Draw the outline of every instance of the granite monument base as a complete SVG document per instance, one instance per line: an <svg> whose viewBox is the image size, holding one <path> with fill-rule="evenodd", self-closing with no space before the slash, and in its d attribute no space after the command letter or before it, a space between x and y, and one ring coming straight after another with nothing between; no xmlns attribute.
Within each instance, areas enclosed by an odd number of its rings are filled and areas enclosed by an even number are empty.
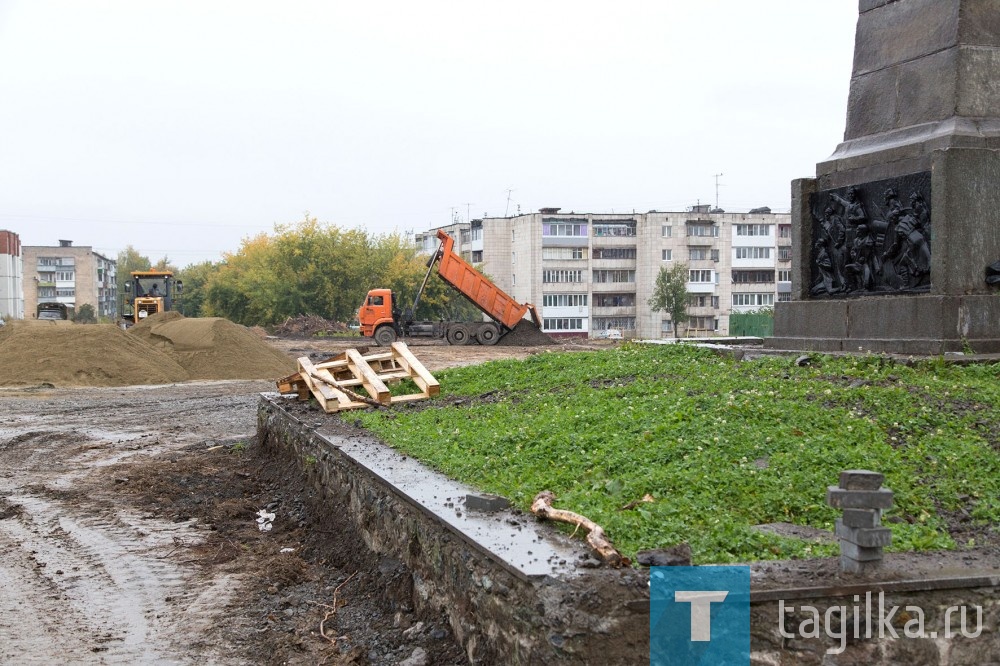
<svg viewBox="0 0 1000 666"><path fill-rule="evenodd" d="M775 337L765 339L765 346L772 349L802 350L830 352L864 352L924 355L939 355L948 352L1000 353L1000 296L987 295L948 296L920 295L919 296L867 297L835 301L808 301L778 303L775 309Z"/></svg>

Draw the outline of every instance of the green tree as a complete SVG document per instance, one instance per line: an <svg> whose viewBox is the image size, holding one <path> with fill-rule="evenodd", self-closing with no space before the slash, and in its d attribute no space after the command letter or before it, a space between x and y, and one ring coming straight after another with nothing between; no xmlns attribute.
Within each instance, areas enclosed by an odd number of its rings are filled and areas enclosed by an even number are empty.
<svg viewBox="0 0 1000 666"><path fill-rule="evenodd" d="M97 319L94 306L88 302L80 306L76 311L73 319L76 323L89 324L97 323Z"/></svg>
<svg viewBox="0 0 1000 666"><path fill-rule="evenodd" d="M670 268L661 267L655 281L653 293L647 302L653 312L665 311L671 318L675 339L679 337L679 326L688 320L687 311L688 298L687 285L689 277L689 271L687 263L674 263Z"/></svg>
<svg viewBox="0 0 1000 666"><path fill-rule="evenodd" d="M188 317L195 317L202 316L202 308L206 295L206 286L212 277L219 269L219 264L209 261L190 265L175 273L178 280L183 283L183 289L177 302L177 309L184 315Z"/></svg>

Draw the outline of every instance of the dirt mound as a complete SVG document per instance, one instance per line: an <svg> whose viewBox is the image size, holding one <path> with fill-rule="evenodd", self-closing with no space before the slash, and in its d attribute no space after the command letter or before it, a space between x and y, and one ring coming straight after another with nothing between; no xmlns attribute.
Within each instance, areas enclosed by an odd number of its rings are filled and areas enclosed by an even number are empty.
<svg viewBox="0 0 1000 666"><path fill-rule="evenodd" d="M189 379L189 373L168 355L145 344L140 339L131 337L112 324L78 325L63 321L12 321L0 328L0 385L7 386L50 384L61 386L116 386L173 383Z"/></svg>
<svg viewBox="0 0 1000 666"><path fill-rule="evenodd" d="M523 318L514 328L511 332L503 336L497 344L507 346L533 346L552 345L557 343L549 336L541 331L532 321Z"/></svg>
<svg viewBox="0 0 1000 666"><path fill-rule="evenodd" d="M291 359L271 347L250 329L221 318L186 318L174 311L155 315L129 330L128 336L140 340L171 357L188 372L189 379L276 379L294 372L296 367Z"/></svg>

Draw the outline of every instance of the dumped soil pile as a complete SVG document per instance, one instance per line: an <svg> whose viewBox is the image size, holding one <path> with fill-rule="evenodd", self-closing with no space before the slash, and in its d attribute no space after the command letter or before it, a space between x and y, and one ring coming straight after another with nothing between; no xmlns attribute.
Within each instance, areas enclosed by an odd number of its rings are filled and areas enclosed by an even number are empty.
<svg viewBox="0 0 1000 666"><path fill-rule="evenodd" d="M549 336L541 331L532 321L523 318L514 328L511 332L503 336L497 344L505 346L533 346L552 345L557 343Z"/></svg>
<svg viewBox="0 0 1000 666"><path fill-rule="evenodd" d="M186 318L176 312L165 312L151 317L130 329L128 335L168 355L187 371L189 379L276 379L292 373L297 369L292 360L270 346L250 329L221 318Z"/></svg>
<svg viewBox="0 0 1000 666"><path fill-rule="evenodd" d="M167 354L152 348L139 339L131 337L112 324L80 325L67 322L29 321L12 321L0 328L0 385L8 386L48 384L63 386L115 386L174 383L189 379L189 373Z"/></svg>

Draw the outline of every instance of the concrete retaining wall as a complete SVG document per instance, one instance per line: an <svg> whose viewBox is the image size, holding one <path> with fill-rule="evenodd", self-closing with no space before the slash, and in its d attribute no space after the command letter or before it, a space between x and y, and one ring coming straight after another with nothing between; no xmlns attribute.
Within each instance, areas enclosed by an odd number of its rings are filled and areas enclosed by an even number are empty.
<svg viewBox="0 0 1000 666"><path fill-rule="evenodd" d="M512 512L479 516L453 508L462 491L430 470L421 469L418 478L407 470L407 461L375 441L360 441L323 433L283 411L280 396L262 396L258 412L258 437L266 452L298 461L304 475L332 511L344 512L372 551L400 560L412 576L414 606L446 611L455 634L473 663L534 664L571 663L634 664L648 662L648 576L638 571L578 567L587 551L551 527ZM518 552L491 551L478 542L480 534L488 542L490 530L503 536L503 529L512 534L509 543L523 543Z"/></svg>

